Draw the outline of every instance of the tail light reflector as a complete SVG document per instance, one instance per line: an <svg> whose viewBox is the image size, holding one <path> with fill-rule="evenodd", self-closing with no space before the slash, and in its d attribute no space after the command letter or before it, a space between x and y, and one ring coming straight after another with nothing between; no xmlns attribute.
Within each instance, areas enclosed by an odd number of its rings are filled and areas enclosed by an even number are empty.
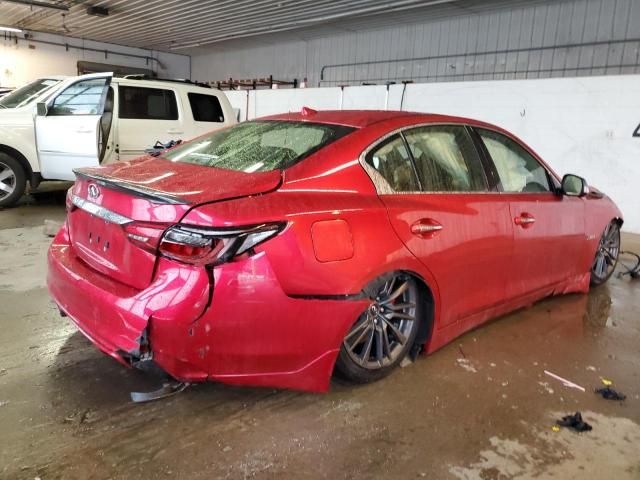
<svg viewBox="0 0 640 480"><path fill-rule="evenodd" d="M157 252L158 244L163 233L169 226L169 224L137 222L133 222L122 226L130 242L139 247L151 253L156 254Z"/></svg>

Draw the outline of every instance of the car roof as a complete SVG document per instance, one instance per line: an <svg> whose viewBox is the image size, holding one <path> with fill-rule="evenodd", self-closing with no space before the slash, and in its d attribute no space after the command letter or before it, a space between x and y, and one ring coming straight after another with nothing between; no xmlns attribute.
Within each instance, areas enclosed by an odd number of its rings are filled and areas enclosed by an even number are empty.
<svg viewBox="0 0 640 480"><path fill-rule="evenodd" d="M358 128L363 128L380 122L392 120L398 120L402 123L410 124L423 122L426 123L460 123L490 126L488 124L467 118L436 114L401 111L381 110L326 110L316 111L307 107L303 107L301 111L262 117L255 120L276 120L299 121L314 123L322 123L342 125Z"/></svg>
<svg viewBox="0 0 640 480"><path fill-rule="evenodd" d="M355 127L360 128L386 120L414 115L408 112L394 111L362 110L322 110L316 111L307 107L303 107L302 111L274 115L260 118L259 120L276 120L305 121L313 123L322 123L335 124Z"/></svg>

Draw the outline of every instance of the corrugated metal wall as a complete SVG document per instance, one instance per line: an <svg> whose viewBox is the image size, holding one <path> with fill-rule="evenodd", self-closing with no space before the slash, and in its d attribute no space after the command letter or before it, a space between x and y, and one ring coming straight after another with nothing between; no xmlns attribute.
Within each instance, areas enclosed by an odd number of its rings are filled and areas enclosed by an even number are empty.
<svg viewBox="0 0 640 480"><path fill-rule="evenodd" d="M417 82L555 77L634 73L640 73L640 0L568 0L503 7L490 12L466 14L383 29L353 32L303 40L282 42L255 47L231 48L206 52L196 52L193 56L193 78L202 81L257 78L270 75L285 80L308 78L310 86L358 85L365 83L382 83L409 80Z"/></svg>

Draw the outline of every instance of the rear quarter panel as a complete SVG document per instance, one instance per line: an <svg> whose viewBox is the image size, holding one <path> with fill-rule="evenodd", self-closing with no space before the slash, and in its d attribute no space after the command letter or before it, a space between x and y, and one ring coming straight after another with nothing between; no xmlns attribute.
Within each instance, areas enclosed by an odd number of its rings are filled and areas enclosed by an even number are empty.
<svg viewBox="0 0 640 480"><path fill-rule="evenodd" d="M280 190L273 193L206 205L193 210L184 218L182 222L200 225L223 225L227 226L256 224L268 221L287 221L287 226L283 232L256 248L257 252L266 252L275 274L285 293L296 296L325 296L358 294L369 281L388 271L399 269L411 270L426 279L429 274L408 251L392 229L385 209L376 194L361 194L345 192L301 192L286 190ZM320 244L337 240L332 238L318 238L318 222L341 220L348 225L353 244L353 253L340 260L328 261L315 253Z"/></svg>

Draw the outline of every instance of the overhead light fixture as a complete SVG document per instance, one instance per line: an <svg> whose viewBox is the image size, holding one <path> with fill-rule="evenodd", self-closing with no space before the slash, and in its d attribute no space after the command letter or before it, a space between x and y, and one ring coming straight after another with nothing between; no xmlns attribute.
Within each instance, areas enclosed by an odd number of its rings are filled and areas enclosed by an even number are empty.
<svg viewBox="0 0 640 480"><path fill-rule="evenodd" d="M13 3L27 6L31 7L46 8L55 10L59 10L68 11L70 7L63 5L37 0L2 0L5 2Z"/></svg>
<svg viewBox="0 0 640 480"><path fill-rule="evenodd" d="M18 28L2 26L0 26L0 31L5 31L9 32L22 33L23 30Z"/></svg>
<svg viewBox="0 0 640 480"><path fill-rule="evenodd" d="M86 12L87 14L92 16L103 17L107 17L109 14L109 9L105 7L95 6L88 6Z"/></svg>

